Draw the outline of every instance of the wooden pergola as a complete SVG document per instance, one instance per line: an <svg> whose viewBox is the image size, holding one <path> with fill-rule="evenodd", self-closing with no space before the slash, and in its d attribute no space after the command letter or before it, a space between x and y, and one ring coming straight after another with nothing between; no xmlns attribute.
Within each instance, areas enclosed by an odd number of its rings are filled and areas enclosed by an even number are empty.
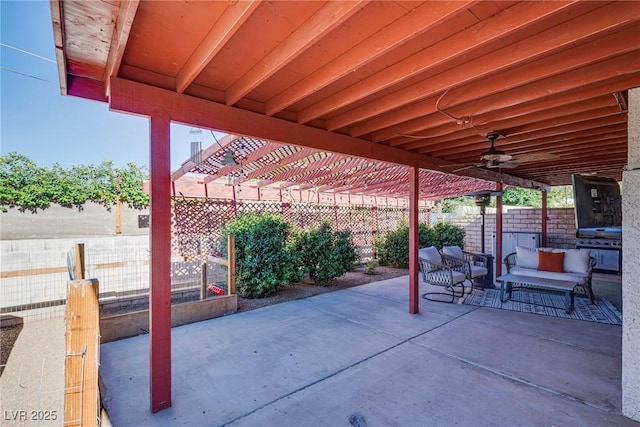
<svg viewBox="0 0 640 427"><path fill-rule="evenodd" d="M627 157L627 90L640 85L640 2L390 1L123 1L104 2L50 0L61 93L109 103L110 110L150 117L151 223L151 411L171 406L170 299L170 122L174 122L269 141L269 150L277 145L297 147L292 157L319 151L336 160L371 169L382 163L403 166L405 174L383 176L393 189L403 187L410 200L410 313L418 313L417 202L429 181L422 178L433 171L468 179L495 182L488 187L500 190L504 184L540 189L569 183L573 173L591 173L620 180ZM498 170L477 162L489 148L487 133L500 134L495 146L517 160L513 169ZM354 185L363 185L364 172L353 176ZM329 179L326 184L338 189L342 183ZM498 214L497 233L501 236L501 220Z"/></svg>

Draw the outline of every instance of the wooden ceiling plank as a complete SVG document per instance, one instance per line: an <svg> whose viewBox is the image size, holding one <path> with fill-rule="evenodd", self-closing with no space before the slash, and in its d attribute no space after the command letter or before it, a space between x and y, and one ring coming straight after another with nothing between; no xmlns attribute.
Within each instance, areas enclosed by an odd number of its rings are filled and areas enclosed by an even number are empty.
<svg viewBox="0 0 640 427"><path fill-rule="evenodd" d="M356 84L326 98L322 101L307 108L298 114L298 122L303 123L308 122L413 76L425 71L430 68L467 53L479 47L500 39L509 34L541 21L546 17L558 13L571 7L574 2L564 3L547 2L543 3L523 2L469 28L435 44L428 48L415 54ZM331 119L326 122L329 130L334 130L345 126L341 122ZM383 112L399 106L380 105ZM368 116L379 114L379 112ZM362 116L359 120L366 118Z"/></svg>
<svg viewBox="0 0 640 427"><path fill-rule="evenodd" d="M449 109L448 113L457 116L461 116L486 113L496 109L500 109L548 96L555 93L567 92L585 85L605 81L613 76L636 74L640 67L640 51L633 51L623 55L586 65L576 70L572 70L546 78L534 81L530 83L500 92L497 88L488 87L486 92L491 92L495 95L485 96Z"/></svg>
<svg viewBox="0 0 640 427"><path fill-rule="evenodd" d="M507 119L523 116L528 116L533 111L538 111L578 102L598 96L612 96L613 93L637 85L640 80L640 71L639 73L617 76L607 80L594 82L566 92L554 93L548 96L531 100L527 102L484 113L474 117L474 122L483 125L489 123L495 123Z"/></svg>
<svg viewBox="0 0 640 427"><path fill-rule="evenodd" d="M596 143L601 143L602 141L621 142L626 138L626 131L613 128L604 129L598 133L586 134L588 133L576 133L572 135L553 136L539 139L541 140L531 141L519 146L511 148L507 151L515 156L542 152L561 153L567 155L573 150L579 153ZM481 150L474 150L475 154L469 152L463 157L457 157L462 164L466 163L471 164L479 162Z"/></svg>
<svg viewBox="0 0 640 427"><path fill-rule="evenodd" d="M328 130L334 130L372 117L432 95L436 92L449 89L495 73L554 50L573 45L579 40L591 37L605 29L615 28L615 25L628 25L639 17L630 15L626 9L620 5L612 5L565 23L560 31L554 28L498 50L491 55L484 56L402 89L394 93L329 119L325 122ZM372 120L366 125L355 126L352 135L357 136L374 131L376 121ZM437 98L433 97L425 105L433 103L434 107L430 110L417 111L422 115L436 111L435 105ZM406 112L405 120L412 117L410 106ZM389 127L389 122L382 122ZM402 117L398 112L397 117Z"/></svg>
<svg viewBox="0 0 640 427"><path fill-rule="evenodd" d="M354 0L346 2L329 2L308 20L256 64L227 90L225 94L225 104L233 105L276 72L305 51L313 44L340 25L365 6L368 0Z"/></svg>
<svg viewBox="0 0 640 427"><path fill-rule="evenodd" d="M437 150L442 145L451 148L470 143L467 137L484 137L483 133L497 132L504 136L513 136L517 134L540 129L551 128L568 124L620 114L618 106L610 106L602 107L609 98L613 100L613 96L608 97L601 97L533 113L528 116L521 116L508 120L499 123L499 127L487 127L483 129L475 127L456 130L455 125L448 125L437 128L439 136L418 140L406 138L393 140L392 146L400 146L404 149L415 150L428 147L432 150Z"/></svg>
<svg viewBox="0 0 640 427"><path fill-rule="evenodd" d="M254 0L230 3L227 7L222 15L212 27L208 33L191 55L176 76L176 91L182 94L225 45L244 23L260 4L260 1Z"/></svg>
<svg viewBox="0 0 640 427"><path fill-rule="evenodd" d="M627 132L624 123L616 122L606 122L598 126L594 126L586 129L582 128L569 132L550 132L545 135L539 133L536 137L523 135L505 140L499 140L496 143L496 148L506 150L504 151L522 149L529 147L543 147L545 143L556 143L562 141L575 141L580 138L587 137L591 138L595 135L600 135L612 132ZM431 151L431 155L444 158L455 155L474 152L479 156L480 153L488 148L488 141L484 140L482 144L474 143L474 148L470 150L469 146L460 146Z"/></svg>
<svg viewBox="0 0 640 427"><path fill-rule="evenodd" d="M519 69L508 71L508 76L500 74L490 78L485 79L472 87L462 86L459 91L461 98L449 100L450 96L445 97L451 105L461 104L468 101L482 99L495 93L539 80L540 75L551 75L570 72L574 68L587 65L610 56L612 50L619 49L624 52L637 48L637 43L626 34L616 34L615 37L608 37L600 43L592 45L584 45L580 48L576 48L550 57L531 66L527 65L523 66ZM419 131L424 119L419 118L383 129L372 134L371 139L376 142L385 141L399 135L408 134ZM473 121L473 114L467 109L468 117ZM441 109L448 109L441 105ZM624 44L615 43L616 41Z"/></svg>
<svg viewBox="0 0 640 427"><path fill-rule="evenodd" d="M323 88L346 75L387 53L396 47L439 25L467 9L477 1L444 2L426 2L397 20L346 52L342 55L296 83L265 103L265 114L272 115L282 110L318 90Z"/></svg>
<svg viewBox="0 0 640 427"><path fill-rule="evenodd" d="M50 8L52 19L53 34L59 83L61 95L67 95L67 63L65 49L65 24L63 8L61 0L49 0Z"/></svg>
<svg viewBox="0 0 640 427"><path fill-rule="evenodd" d="M109 92L109 77L117 75L124 53L133 23L139 4L139 0L125 0L120 2L117 20L113 32L106 64L103 79L107 97Z"/></svg>
<svg viewBox="0 0 640 427"><path fill-rule="evenodd" d="M453 106L460 105L472 101L477 101L498 93L502 93L511 89L518 89L528 84L537 82L543 79L548 81L556 77L567 80L573 80L573 72L580 74L580 70L595 63L618 62L637 65L636 58L640 57L638 42L626 32L620 32L591 43L585 44L567 51L563 51L530 64L526 64L504 73L495 75L451 93L446 96L446 102L440 103L440 108L455 116L465 107L450 109L446 105ZM632 69L627 72L637 71L638 68ZM625 74L622 69L620 74ZM603 68L599 64L598 69Z"/></svg>

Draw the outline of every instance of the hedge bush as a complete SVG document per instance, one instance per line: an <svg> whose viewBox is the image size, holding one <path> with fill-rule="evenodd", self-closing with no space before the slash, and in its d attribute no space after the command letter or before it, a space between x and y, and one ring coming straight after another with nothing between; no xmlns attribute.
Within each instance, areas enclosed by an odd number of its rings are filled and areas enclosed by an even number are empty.
<svg viewBox="0 0 640 427"><path fill-rule="evenodd" d="M265 297L275 292L285 285L294 282L298 276L299 260L289 249L287 244L291 230L290 225L282 217L270 214L260 214L250 213L240 215L226 224L223 228L223 233L226 237L231 234L235 235L236 275L236 290L241 296L251 298Z"/></svg>
<svg viewBox="0 0 640 427"><path fill-rule="evenodd" d="M317 227L312 227L308 229L299 231L295 236L293 246L300 257L302 268L314 282L324 286L353 269L354 264L359 258L356 249L351 240L351 233L347 231L332 232L329 223L324 223Z"/></svg>
<svg viewBox="0 0 640 427"><path fill-rule="evenodd" d="M376 251L377 259L383 264L401 268L407 268L409 263L409 226L405 221L396 229L378 238ZM443 246L450 246L457 245L464 249L464 241L465 231L461 227L446 223L438 223L434 226L430 227L425 224L419 224L419 248L434 246L440 250Z"/></svg>
<svg viewBox="0 0 640 427"><path fill-rule="evenodd" d="M459 226L444 222L438 222L432 227L433 245L439 249L445 246L458 246L464 250L464 246L465 230Z"/></svg>

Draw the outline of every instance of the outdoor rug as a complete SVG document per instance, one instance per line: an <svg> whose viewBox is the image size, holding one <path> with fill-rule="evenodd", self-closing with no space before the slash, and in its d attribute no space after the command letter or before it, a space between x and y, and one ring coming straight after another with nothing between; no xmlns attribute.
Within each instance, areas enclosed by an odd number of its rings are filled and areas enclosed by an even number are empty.
<svg viewBox="0 0 640 427"><path fill-rule="evenodd" d="M574 310L569 314L565 313L564 295L522 290L515 291L511 300L501 303L499 289L490 289L484 290L474 289L472 293L464 298L463 304L504 309L515 311L582 320L617 325L622 325L622 315L610 302L601 298L595 305L590 304L589 298L576 296L574 300Z"/></svg>

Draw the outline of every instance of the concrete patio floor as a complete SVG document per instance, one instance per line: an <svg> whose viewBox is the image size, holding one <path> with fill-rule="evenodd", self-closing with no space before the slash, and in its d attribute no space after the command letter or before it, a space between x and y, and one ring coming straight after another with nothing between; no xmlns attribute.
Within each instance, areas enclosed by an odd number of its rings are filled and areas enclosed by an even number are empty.
<svg viewBox="0 0 640 427"><path fill-rule="evenodd" d="M569 426L640 425L621 415L621 327L496 309L430 302L420 299L420 315L408 315L408 276L179 327L172 329L173 407L152 415L149 409L148 334L102 345L100 372L104 404L113 426L222 425L245 426L502 426L525 425Z"/></svg>

